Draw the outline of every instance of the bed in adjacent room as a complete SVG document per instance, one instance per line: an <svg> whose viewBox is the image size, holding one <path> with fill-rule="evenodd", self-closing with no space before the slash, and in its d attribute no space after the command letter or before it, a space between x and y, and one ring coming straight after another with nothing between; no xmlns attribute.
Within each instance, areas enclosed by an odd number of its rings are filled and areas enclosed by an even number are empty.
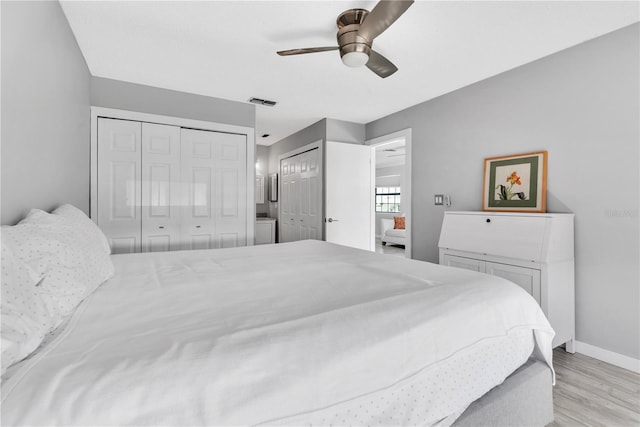
<svg viewBox="0 0 640 427"><path fill-rule="evenodd" d="M37 350L5 370L2 386L2 424L12 425L448 425L456 421L463 426L506 419L514 413L529 424L546 423L550 406L552 330L534 299L516 285L496 277L428 263L377 254L318 241L309 240L284 244L212 250L110 255L114 276L98 286L89 286L80 296L77 307L58 315ZM3 256L18 265L24 281L47 267L30 259L15 230L3 226ZM50 312L71 300L54 296L63 291L59 286L47 287L47 271L34 288L45 286L44 305ZM94 238L94 250L102 244L89 224L83 223ZM531 398L532 387L541 388L538 401ZM3 284L10 277L3 261ZM525 414L527 405L537 414Z"/></svg>

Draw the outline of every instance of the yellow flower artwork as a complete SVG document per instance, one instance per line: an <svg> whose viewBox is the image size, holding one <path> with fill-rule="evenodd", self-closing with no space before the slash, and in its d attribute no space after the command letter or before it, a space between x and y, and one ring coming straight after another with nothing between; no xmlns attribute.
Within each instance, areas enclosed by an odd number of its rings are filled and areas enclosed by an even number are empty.
<svg viewBox="0 0 640 427"><path fill-rule="evenodd" d="M528 164L517 165L505 166L496 168L496 182L501 182L505 184L497 184L495 188L495 196L496 200L510 200L514 199L523 200L528 200L528 195L527 194L528 190L527 186L523 185L523 181L528 182L530 174L530 168Z"/></svg>

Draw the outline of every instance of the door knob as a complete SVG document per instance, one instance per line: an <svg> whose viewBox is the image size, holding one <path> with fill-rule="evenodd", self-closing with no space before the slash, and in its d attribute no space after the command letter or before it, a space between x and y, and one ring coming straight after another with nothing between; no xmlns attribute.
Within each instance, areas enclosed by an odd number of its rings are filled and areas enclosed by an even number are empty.
<svg viewBox="0 0 640 427"><path fill-rule="evenodd" d="M329 218L325 220L327 221L325 222L330 222L328 223L334 222L338 222L339 220L331 218Z"/></svg>

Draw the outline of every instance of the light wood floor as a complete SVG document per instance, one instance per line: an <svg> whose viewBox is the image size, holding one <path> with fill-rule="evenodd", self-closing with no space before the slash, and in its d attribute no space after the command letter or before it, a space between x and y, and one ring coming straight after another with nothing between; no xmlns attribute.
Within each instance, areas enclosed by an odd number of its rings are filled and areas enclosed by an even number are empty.
<svg viewBox="0 0 640 427"><path fill-rule="evenodd" d="M577 353L573 354L566 353L563 349L555 349L554 354L554 366L556 373L556 385L553 389L555 421L547 427L576 426L604 426L608 427L621 426L640 427L640 375L635 373Z"/></svg>

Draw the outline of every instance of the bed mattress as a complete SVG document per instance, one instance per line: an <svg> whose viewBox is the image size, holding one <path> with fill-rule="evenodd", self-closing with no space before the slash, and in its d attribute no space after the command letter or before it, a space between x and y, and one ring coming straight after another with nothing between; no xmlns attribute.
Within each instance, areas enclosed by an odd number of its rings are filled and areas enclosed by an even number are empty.
<svg viewBox="0 0 640 427"><path fill-rule="evenodd" d="M505 379L533 353L551 366L551 342L553 331L535 301L519 287L500 278L418 261L385 256L317 241L305 241L286 244L219 250L113 255L116 275L84 301L56 338L15 369L2 385L2 423L6 425L159 425L340 424L432 424L452 422L472 402Z"/></svg>

